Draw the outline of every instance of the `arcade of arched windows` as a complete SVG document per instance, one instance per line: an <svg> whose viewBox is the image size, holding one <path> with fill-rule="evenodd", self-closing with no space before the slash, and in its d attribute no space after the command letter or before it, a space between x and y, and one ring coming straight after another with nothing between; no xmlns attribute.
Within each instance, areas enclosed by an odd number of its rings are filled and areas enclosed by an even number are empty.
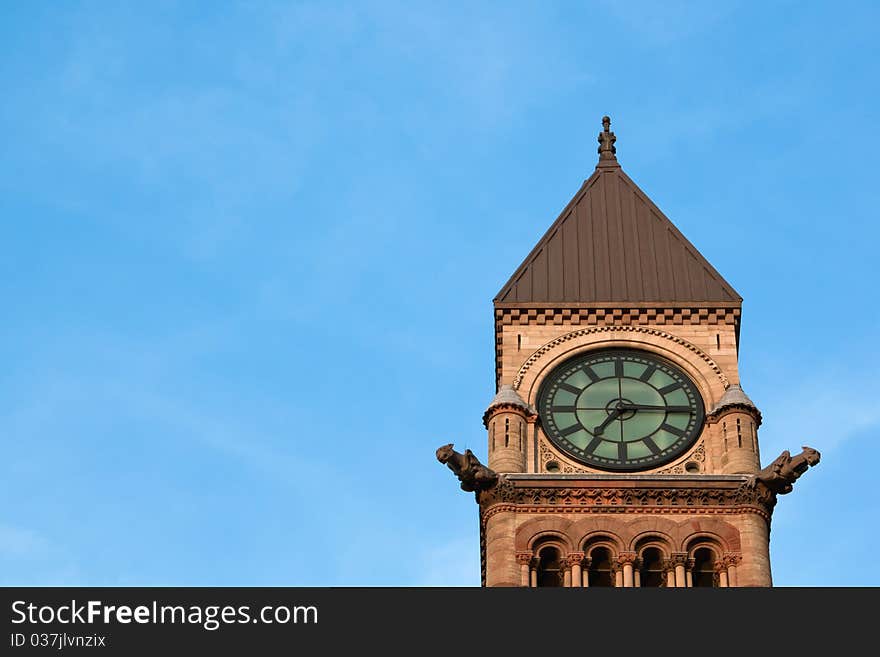
<svg viewBox="0 0 880 657"><path fill-rule="evenodd" d="M642 536L628 549L624 549L624 544L619 537L609 533L596 534L577 544L575 550L566 536L551 534L542 535L533 541L529 550L516 553L521 572L521 585L529 587L729 587L738 585L736 571L741 555L730 550L716 537L695 535L685 542L683 551L674 551L674 544L668 536L653 534Z"/></svg>

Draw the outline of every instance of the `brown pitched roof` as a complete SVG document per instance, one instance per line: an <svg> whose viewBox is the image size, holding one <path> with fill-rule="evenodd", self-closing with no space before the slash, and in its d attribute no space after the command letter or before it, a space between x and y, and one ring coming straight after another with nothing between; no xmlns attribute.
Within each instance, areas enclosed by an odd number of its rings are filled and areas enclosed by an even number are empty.
<svg viewBox="0 0 880 657"><path fill-rule="evenodd" d="M607 145L599 148L601 158L593 175L588 179L495 298L495 305L613 303L618 304L656 302L672 304L740 304L742 300L739 295L630 178L623 171Z"/></svg>

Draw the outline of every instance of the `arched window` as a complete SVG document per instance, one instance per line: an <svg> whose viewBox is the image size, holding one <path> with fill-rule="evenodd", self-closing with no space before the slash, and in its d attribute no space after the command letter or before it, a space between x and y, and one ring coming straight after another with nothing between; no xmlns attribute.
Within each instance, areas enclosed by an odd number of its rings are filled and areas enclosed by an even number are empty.
<svg viewBox="0 0 880 657"><path fill-rule="evenodd" d="M537 580L538 587L559 587L563 586L563 569L561 563L560 552L556 547L548 546L540 550Z"/></svg>
<svg viewBox="0 0 880 657"><path fill-rule="evenodd" d="M709 548L705 547L701 547L693 552L694 565L692 571L692 583L694 587L712 587L716 586L715 579L715 553Z"/></svg>
<svg viewBox="0 0 880 657"><path fill-rule="evenodd" d="M666 577L663 565L663 555L659 548L653 547L649 547L644 550L641 555L641 564L640 579L641 587L662 587L666 585Z"/></svg>
<svg viewBox="0 0 880 657"><path fill-rule="evenodd" d="M596 547L590 553L590 564L588 572L589 582L589 587L614 587L614 575L612 569L611 551L605 547Z"/></svg>

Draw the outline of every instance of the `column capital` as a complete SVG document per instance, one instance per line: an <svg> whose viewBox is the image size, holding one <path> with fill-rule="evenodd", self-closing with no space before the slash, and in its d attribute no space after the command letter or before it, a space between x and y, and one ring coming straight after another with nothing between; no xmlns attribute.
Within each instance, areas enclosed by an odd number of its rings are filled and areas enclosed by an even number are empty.
<svg viewBox="0 0 880 657"><path fill-rule="evenodd" d="M565 559L565 566L570 567L576 565L582 565L585 555L583 552L570 552Z"/></svg>
<svg viewBox="0 0 880 657"><path fill-rule="evenodd" d="M630 565L634 564L637 558L637 554L634 552L630 552L620 552L617 557L617 562L621 565L630 564Z"/></svg>
<svg viewBox="0 0 880 657"><path fill-rule="evenodd" d="M533 555L531 551L526 552L516 552L516 560L519 565L530 565L533 559Z"/></svg>
<svg viewBox="0 0 880 657"><path fill-rule="evenodd" d="M676 552L671 554L669 560L670 564L674 567L680 565L685 566L688 560L688 556L687 553L680 553Z"/></svg>
<svg viewBox="0 0 880 657"><path fill-rule="evenodd" d="M727 567L733 566L734 567L738 566L742 560L742 555L737 553L725 553L722 557L722 561L725 565Z"/></svg>

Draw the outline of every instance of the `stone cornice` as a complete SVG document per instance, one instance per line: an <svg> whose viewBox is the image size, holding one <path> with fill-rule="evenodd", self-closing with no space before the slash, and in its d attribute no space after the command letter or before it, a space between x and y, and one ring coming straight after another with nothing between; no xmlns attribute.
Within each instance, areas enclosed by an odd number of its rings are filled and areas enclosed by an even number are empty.
<svg viewBox="0 0 880 657"><path fill-rule="evenodd" d="M480 492L478 499L483 522L500 511L512 511L526 513L558 513L703 514L727 514L754 513L762 516L769 522L777 497L764 486L749 487L745 476L645 475L624 479L610 475L558 475L554 477L543 475L502 475L495 487Z"/></svg>
<svg viewBox="0 0 880 657"><path fill-rule="evenodd" d="M708 483L731 486L735 487L750 480L750 475L742 474L672 474L650 473L635 473L622 475L618 473L591 473L503 473L504 479L514 482L517 486L533 484L542 486L551 485L556 487L574 485L566 482L578 482L585 484L592 482L617 482L621 485L630 486L635 484L646 485L650 482L659 487L667 487L676 482L685 482L680 485L692 487L701 487Z"/></svg>
<svg viewBox="0 0 880 657"><path fill-rule="evenodd" d="M518 310L523 314L528 314L528 309L610 309L615 308L628 309L655 309L655 314L662 314L663 309L694 309L693 314L700 316L708 316L709 310L701 314L695 309L712 309L717 308L719 314L728 309L734 309L741 310L742 302L738 301L708 301L631 301L626 303L610 301L578 302L504 302L494 301L494 308L504 310ZM739 316L739 311L734 315Z"/></svg>

